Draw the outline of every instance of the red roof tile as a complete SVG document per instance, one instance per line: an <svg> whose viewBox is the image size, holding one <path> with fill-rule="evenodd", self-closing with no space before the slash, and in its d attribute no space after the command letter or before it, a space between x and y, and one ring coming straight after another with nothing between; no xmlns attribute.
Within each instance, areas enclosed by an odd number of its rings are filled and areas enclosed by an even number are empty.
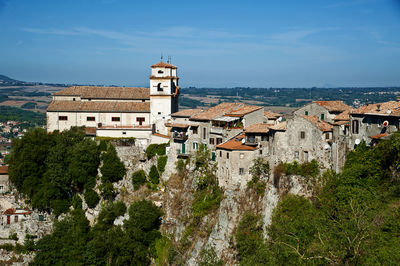
<svg viewBox="0 0 400 266"><path fill-rule="evenodd" d="M199 113L195 114L190 117L191 120L211 120L227 113L230 112L235 109L239 108L243 106L243 104L239 103L222 103L218 105L210 108L209 109Z"/></svg>
<svg viewBox="0 0 400 266"><path fill-rule="evenodd" d="M204 110L202 109L185 109L180 111L179 111L171 114L172 117L189 117L198 113L202 112Z"/></svg>
<svg viewBox="0 0 400 266"><path fill-rule="evenodd" d="M160 137L169 139L170 137L169 136L158 133L153 133L152 135Z"/></svg>
<svg viewBox="0 0 400 266"><path fill-rule="evenodd" d="M374 136L370 136L371 139L379 139L385 137L389 135L388 133L382 133L384 134L379 134Z"/></svg>
<svg viewBox="0 0 400 266"><path fill-rule="evenodd" d="M242 139L244 139L245 135L243 134L240 135L235 137L223 143L216 146L217 149L234 150L245 150L252 151L257 149L257 148L252 146L246 145L242 143Z"/></svg>
<svg viewBox="0 0 400 266"><path fill-rule="evenodd" d="M269 119L276 119L280 117L281 117L281 115L277 113L270 111L264 111L264 117L268 118Z"/></svg>
<svg viewBox="0 0 400 266"><path fill-rule="evenodd" d="M337 115L336 116L334 119L336 121L349 121L350 119L350 110L351 109L347 110Z"/></svg>
<svg viewBox="0 0 400 266"><path fill-rule="evenodd" d="M301 116L305 119L314 125L320 130L324 132L331 131L333 130L333 126L330 124L324 121L319 119L318 117L314 116Z"/></svg>
<svg viewBox="0 0 400 266"><path fill-rule="evenodd" d="M286 131L286 121L284 121L270 127L270 129L277 131Z"/></svg>
<svg viewBox="0 0 400 266"><path fill-rule="evenodd" d="M8 166L4 165L5 166L0 166L0 174L6 174L7 176L8 172Z"/></svg>
<svg viewBox="0 0 400 266"><path fill-rule="evenodd" d="M235 109L225 114L225 116L237 117L241 117L245 115L261 109L263 108L258 106L245 105L237 109Z"/></svg>
<svg viewBox="0 0 400 266"><path fill-rule="evenodd" d="M379 103L362 106L356 109L354 109L349 113L354 114L368 114L372 115L389 116L396 116L396 117L400 116L400 102L396 101L389 101L387 102Z"/></svg>
<svg viewBox="0 0 400 266"><path fill-rule="evenodd" d="M347 105L342 101L315 101L315 103L333 112L342 112L346 110L350 110L351 108L351 107Z"/></svg>
<svg viewBox="0 0 400 266"><path fill-rule="evenodd" d="M161 62L155 64L150 67L154 68L161 67L168 68L177 69L177 67L171 64L167 63L161 61Z"/></svg>
<svg viewBox="0 0 400 266"><path fill-rule="evenodd" d="M245 133L268 133L269 131L269 129L272 125L261 123L257 124L254 124L250 126L245 128Z"/></svg>

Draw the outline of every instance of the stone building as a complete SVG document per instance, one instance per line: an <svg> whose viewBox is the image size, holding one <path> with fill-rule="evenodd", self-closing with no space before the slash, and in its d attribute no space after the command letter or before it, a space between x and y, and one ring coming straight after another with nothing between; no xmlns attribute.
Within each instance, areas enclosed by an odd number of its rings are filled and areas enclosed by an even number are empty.
<svg viewBox="0 0 400 266"><path fill-rule="evenodd" d="M269 124L275 125L275 124L279 123L282 119L282 115L279 114L271 111L264 111L264 123Z"/></svg>
<svg viewBox="0 0 400 266"><path fill-rule="evenodd" d="M319 118L321 120L326 121L330 123L334 122L334 118L339 114L347 110L349 110L352 108L341 101L315 101L302 107L295 111L294 110L294 115L299 116L315 116Z"/></svg>
<svg viewBox="0 0 400 266"><path fill-rule="evenodd" d="M47 110L47 129L49 133L55 130L65 130L75 126L82 126L95 129L96 136L117 137L134 137L145 144L148 144L152 138L152 134L156 133L164 135L168 133L164 124L166 120L170 119L171 113L178 111L178 104L179 90L177 72L177 67L163 62L161 62L152 66L152 70L150 78L150 88L121 87L74 86L62 90L53 94L53 99Z"/></svg>
<svg viewBox="0 0 400 266"><path fill-rule="evenodd" d="M262 107L245 105L241 103L222 103L206 110L192 109L171 114L172 120L165 125L170 127L172 148L179 150L178 155L183 156L188 155L196 151L201 143L205 145L210 149L214 151L216 146L242 132L244 127L249 126L255 123L259 123L263 121L263 111Z"/></svg>
<svg viewBox="0 0 400 266"><path fill-rule="evenodd" d="M363 141L367 144L372 144L378 140L389 136L390 134L399 130L400 106L400 101L388 101L390 102L379 103L366 105L352 110L350 113L350 135L348 143L350 150Z"/></svg>
<svg viewBox="0 0 400 266"><path fill-rule="evenodd" d="M5 166L0 166L0 194L7 192L10 190L10 184L8 172L8 166L4 165Z"/></svg>
<svg viewBox="0 0 400 266"><path fill-rule="evenodd" d="M257 155L257 148L253 145L247 145L245 142L245 134L240 134L227 141L216 146L216 159L218 166L217 174L218 178L219 186L226 188L227 187L242 187L246 186L248 182L251 178L251 175L249 171L252 164Z"/></svg>

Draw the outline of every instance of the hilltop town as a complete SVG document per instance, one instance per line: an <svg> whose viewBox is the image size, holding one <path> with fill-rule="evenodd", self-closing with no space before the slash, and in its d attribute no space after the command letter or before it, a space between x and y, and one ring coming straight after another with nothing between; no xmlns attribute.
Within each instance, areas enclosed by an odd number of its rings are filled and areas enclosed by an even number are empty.
<svg viewBox="0 0 400 266"><path fill-rule="evenodd" d="M9 121L0 125L4 134L12 134L17 140L18 152L27 152L14 158L14 166L0 165L1 245L25 245L26 255L9 246L10 251L3 254L10 260L20 254L18 261L24 264L31 262L38 251L32 246L52 232L53 221L61 221L70 213L79 209L92 229L102 221L101 213L114 203L134 204L138 199L147 199L163 210L160 227L163 236L163 246L158 246L163 261L196 265L205 257L204 252L210 252L226 264L235 264L240 260L238 242L242 219L251 211L258 214L251 219L262 219L262 224L256 227L260 236L266 235L274 221L274 214L288 194L313 200L324 174L336 175L342 172L349 154L358 147L376 147L388 140L399 130L400 102L396 99L380 103L350 106L340 100L324 100L312 101L288 114L279 113L262 106L234 101L220 103L214 106L179 110L180 88L176 66L162 61L151 66L150 88L128 87L70 86L55 92L46 111L46 131L21 129L18 122ZM23 158L34 159L39 173L32 175L39 180L32 180L28 169L15 168L17 162L24 166ZM112 228L125 225L131 217L125 212L117 214L108 225ZM0 139L2 158L9 155L10 137ZM117 167L107 172L104 166ZM25 139L29 139L29 147L23 145ZM65 162L53 161L64 157ZM326 261L338 258L331 256ZM81 172L86 173L82 181Z"/></svg>

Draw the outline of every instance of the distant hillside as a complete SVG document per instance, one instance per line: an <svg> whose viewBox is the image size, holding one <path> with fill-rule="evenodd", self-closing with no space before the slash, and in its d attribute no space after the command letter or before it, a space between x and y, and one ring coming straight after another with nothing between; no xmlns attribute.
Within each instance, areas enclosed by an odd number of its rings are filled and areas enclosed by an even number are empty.
<svg viewBox="0 0 400 266"><path fill-rule="evenodd" d="M0 83L11 82L21 82L16 80L15 80L8 77L4 75L0 75Z"/></svg>

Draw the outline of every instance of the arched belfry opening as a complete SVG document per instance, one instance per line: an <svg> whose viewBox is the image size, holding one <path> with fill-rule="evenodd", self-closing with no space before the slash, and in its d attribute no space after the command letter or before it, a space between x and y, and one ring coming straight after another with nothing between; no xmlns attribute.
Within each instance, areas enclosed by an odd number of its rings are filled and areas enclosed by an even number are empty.
<svg viewBox="0 0 400 266"><path fill-rule="evenodd" d="M161 83L158 83L157 87L157 91L163 91L163 88L161 87Z"/></svg>

